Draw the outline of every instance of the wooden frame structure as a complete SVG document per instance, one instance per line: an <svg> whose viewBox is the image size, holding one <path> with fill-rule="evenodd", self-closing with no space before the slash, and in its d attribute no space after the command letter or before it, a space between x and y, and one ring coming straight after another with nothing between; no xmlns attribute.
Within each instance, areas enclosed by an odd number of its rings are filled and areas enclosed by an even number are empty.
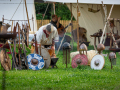
<svg viewBox="0 0 120 90"><path fill-rule="evenodd" d="M102 44L103 36L105 33L106 28L107 24L108 22L109 24L108 20L109 22L110 18L114 5L114 3L111 7L111 9L109 13L109 17L108 15L104 28L102 36L100 42L100 44ZM118 46L116 42L115 41L114 35L113 34L112 29L110 29L111 35L113 39L113 41L115 44L116 48L118 48ZM103 7L104 9L104 13L106 14L105 11L106 13L105 8L106 7ZM101 3L103 4L103 2ZM105 5L103 5L103 6L104 6ZM106 16L107 15L105 15L105 16Z"/></svg>

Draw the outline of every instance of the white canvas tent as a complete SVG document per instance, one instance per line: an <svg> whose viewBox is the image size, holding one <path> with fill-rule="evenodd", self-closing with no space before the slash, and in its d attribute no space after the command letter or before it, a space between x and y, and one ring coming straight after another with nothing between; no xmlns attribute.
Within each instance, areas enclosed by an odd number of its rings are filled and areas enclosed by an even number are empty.
<svg viewBox="0 0 120 90"><path fill-rule="evenodd" d="M12 22L7 21L12 19L13 20L27 20L27 16L26 11L25 4L24 0L0 0L0 21L2 21L2 18L4 14L4 19L8 19L9 20L4 20L4 23L10 23L8 24L12 25ZM37 27L36 18L35 9L34 0L26 0L28 15L29 19L32 19L32 14L34 18L34 30L37 31ZM22 24L27 23L29 23L27 21L23 22L24 21L15 21L13 25L15 24L16 26L16 22L20 22L18 23L20 24L24 23ZM31 29L31 33L33 30L33 24L32 20L29 20ZM9 32L11 29L12 28L9 28Z"/></svg>
<svg viewBox="0 0 120 90"><path fill-rule="evenodd" d="M79 26L82 27L86 28L87 32L87 37L90 42L91 42L92 46L94 42L94 38L92 38L89 36L97 32L98 32L99 29L103 29L104 27L105 22L104 20L105 16L102 5L102 2L103 1L103 5L104 4L106 4L107 10L107 15L109 14L110 10L112 4L116 4L115 5L114 7L110 18L119 18L120 20L120 13L119 8L120 10L120 0L105 0L100 1L102 0L78 0L78 7L81 14L81 17L80 15L78 22L79 20ZM65 3L68 7L70 10L70 3L72 3L72 13L77 21L77 0L43 0L46 2L54 2ZM97 10L95 9L97 9L97 4L99 7L100 11L95 13L87 11L89 10L87 9L92 7L93 4L93 9ZM119 33L120 36L120 31L118 31ZM118 24L117 27L119 28Z"/></svg>
<svg viewBox="0 0 120 90"><path fill-rule="evenodd" d="M101 1L105 2L103 3L106 4L114 4L119 5L120 4L120 0L78 0L78 3L91 4L101 4ZM77 0L44 0L42 1L49 2L53 2L66 3L77 3Z"/></svg>

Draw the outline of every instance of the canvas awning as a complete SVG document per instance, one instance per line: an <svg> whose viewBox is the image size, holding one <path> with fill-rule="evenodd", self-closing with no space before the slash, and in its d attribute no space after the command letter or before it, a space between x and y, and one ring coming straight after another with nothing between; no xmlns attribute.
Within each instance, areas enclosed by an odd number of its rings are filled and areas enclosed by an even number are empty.
<svg viewBox="0 0 120 90"><path fill-rule="evenodd" d="M16 23L17 22L21 25L19 26L22 26L22 23L27 23L27 21L19 21L21 20L27 20L27 16L26 11L25 4L24 0L1 0L0 3L0 21L2 21L2 18L4 14L4 19L8 19L3 21L5 22L3 23L10 23L8 24L12 25L12 21L8 21L11 20L18 20L18 21L14 21L14 26ZM28 16L30 20L29 19L31 30L32 32L33 30L33 26L34 28L34 31L37 31L37 27L36 16L35 9L34 0L26 0L28 15ZM34 27L33 25L32 16L34 17ZM8 31L11 31L11 28L9 28Z"/></svg>
<svg viewBox="0 0 120 90"><path fill-rule="evenodd" d="M93 46L94 42L94 38L90 38L90 34L91 35L97 32L98 32L99 29L102 29L103 30L105 22L105 17L103 16L105 16L102 5L99 4L102 4L102 1L103 1L103 4L106 4L107 13L107 17L108 16L111 6L111 5L115 4L115 6L114 7L111 15L110 18L120 18L120 11L119 13L120 5L120 0L83 0L78 0L78 8L81 14L81 15L78 20L78 22L80 26L81 27L82 27L86 28L87 32L87 37L89 42L90 40L90 44L92 44ZM44 2L53 2L66 3L67 6L72 13L76 20L77 20L77 0L44 0ZM100 11L96 13L90 12L89 13L88 8L91 8L95 10L99 7ZM72 11L70 8L70 3L72 3ZM119 28L120 27L119 25L115 25ZM118 31L119 36L120 35L120 31ZM106 33L108 31L107 29Z"/></svg>
<svg viewBox="0 0 120 90"><path fill-rule="evenodd" d="M120 5L120 0L78 0L78 3L91 4L103 4L101 2L103 1L104 4L113 4ZM49 2L53 2L66 3L77 3L77 0L44 0L42 1Z"/></svg>

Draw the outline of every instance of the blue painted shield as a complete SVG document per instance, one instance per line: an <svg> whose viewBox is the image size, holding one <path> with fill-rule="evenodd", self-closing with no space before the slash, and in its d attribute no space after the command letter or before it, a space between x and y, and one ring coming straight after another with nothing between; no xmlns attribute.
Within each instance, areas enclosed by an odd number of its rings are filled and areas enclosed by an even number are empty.
<svg viewBox="0 0 120 90"><path fill-rule="evenodd" d="M43 59L40 55L36 54L29 54L27 57L29 68L29 69L36 70L42 69L44 67L45 63Z"/></svg>

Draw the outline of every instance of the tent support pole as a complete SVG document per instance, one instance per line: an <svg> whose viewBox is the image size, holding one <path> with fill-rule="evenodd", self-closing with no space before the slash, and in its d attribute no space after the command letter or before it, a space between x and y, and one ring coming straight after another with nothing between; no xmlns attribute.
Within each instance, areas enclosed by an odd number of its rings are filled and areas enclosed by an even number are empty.
<svg viewBox="0 0 120 90"><path fill-rule="evenodd" d="M72 13L72 3L70 3L70 5L71 17L71 19L73 14ZM73 25L71 25L71 32L72 34L73 26ZM73 19L72 18L71 23L73 23Z"/></svg>
<svg viewBox="0 0 120 90"><path fill-rule="evenodd" d="M79 29L78 16L78 0L77 1L77 50L79 50Z"/></svg>
<svg viewBox="0 0 120 90"><path fill-rule="evenodd" d="M55 13L55 3L53 3L54 15Z"/></svg>
<svg viewBox="0 0 120 90"><path fill-rule="evenodd" d="M12 20L11 32L12 34L13 26L13 22Z"/></svg>
<svg viewBox="0 0 120 90"><path fill-rule="evenodd" d="M73 25L72 26L71 24L71 30L72 42L72 50L74 45L72 33L73 29ZM72 3L70 3L70 5L71 17L72 18L73 15L72 12ZM72 20L71 18L71 23L73 24L73 19Z"/></svg>
<svg viewBox="0 0 120 90"><path fill-rule="evenodd" d="M111 9L109 13L109 15L106 22L104 27L102 36L100 42L100 44L102 44L103 36L105 32L106 27L108 22L109 17L110 18L112 11L114 4L111 6Z"/></svg>
<svg viewBox="0 0 120 90"><path fill-rule="evenodd" d="M104 20L104 25L106 23L107 19L107 6L105 4L105 7L102 0L102 5L104 12L105 15ZM102 42L104 45L106 37L106 36L106 34L103 38L104 41Z"/></svg>
<svg viewBox="0 0 120 90"><path fill-rule="evenodd" d="M27 8L26 0L24 0L25 2L26 13L27 15L28 23L30 31L31 31L29 20L29 18Z"/></svg>

